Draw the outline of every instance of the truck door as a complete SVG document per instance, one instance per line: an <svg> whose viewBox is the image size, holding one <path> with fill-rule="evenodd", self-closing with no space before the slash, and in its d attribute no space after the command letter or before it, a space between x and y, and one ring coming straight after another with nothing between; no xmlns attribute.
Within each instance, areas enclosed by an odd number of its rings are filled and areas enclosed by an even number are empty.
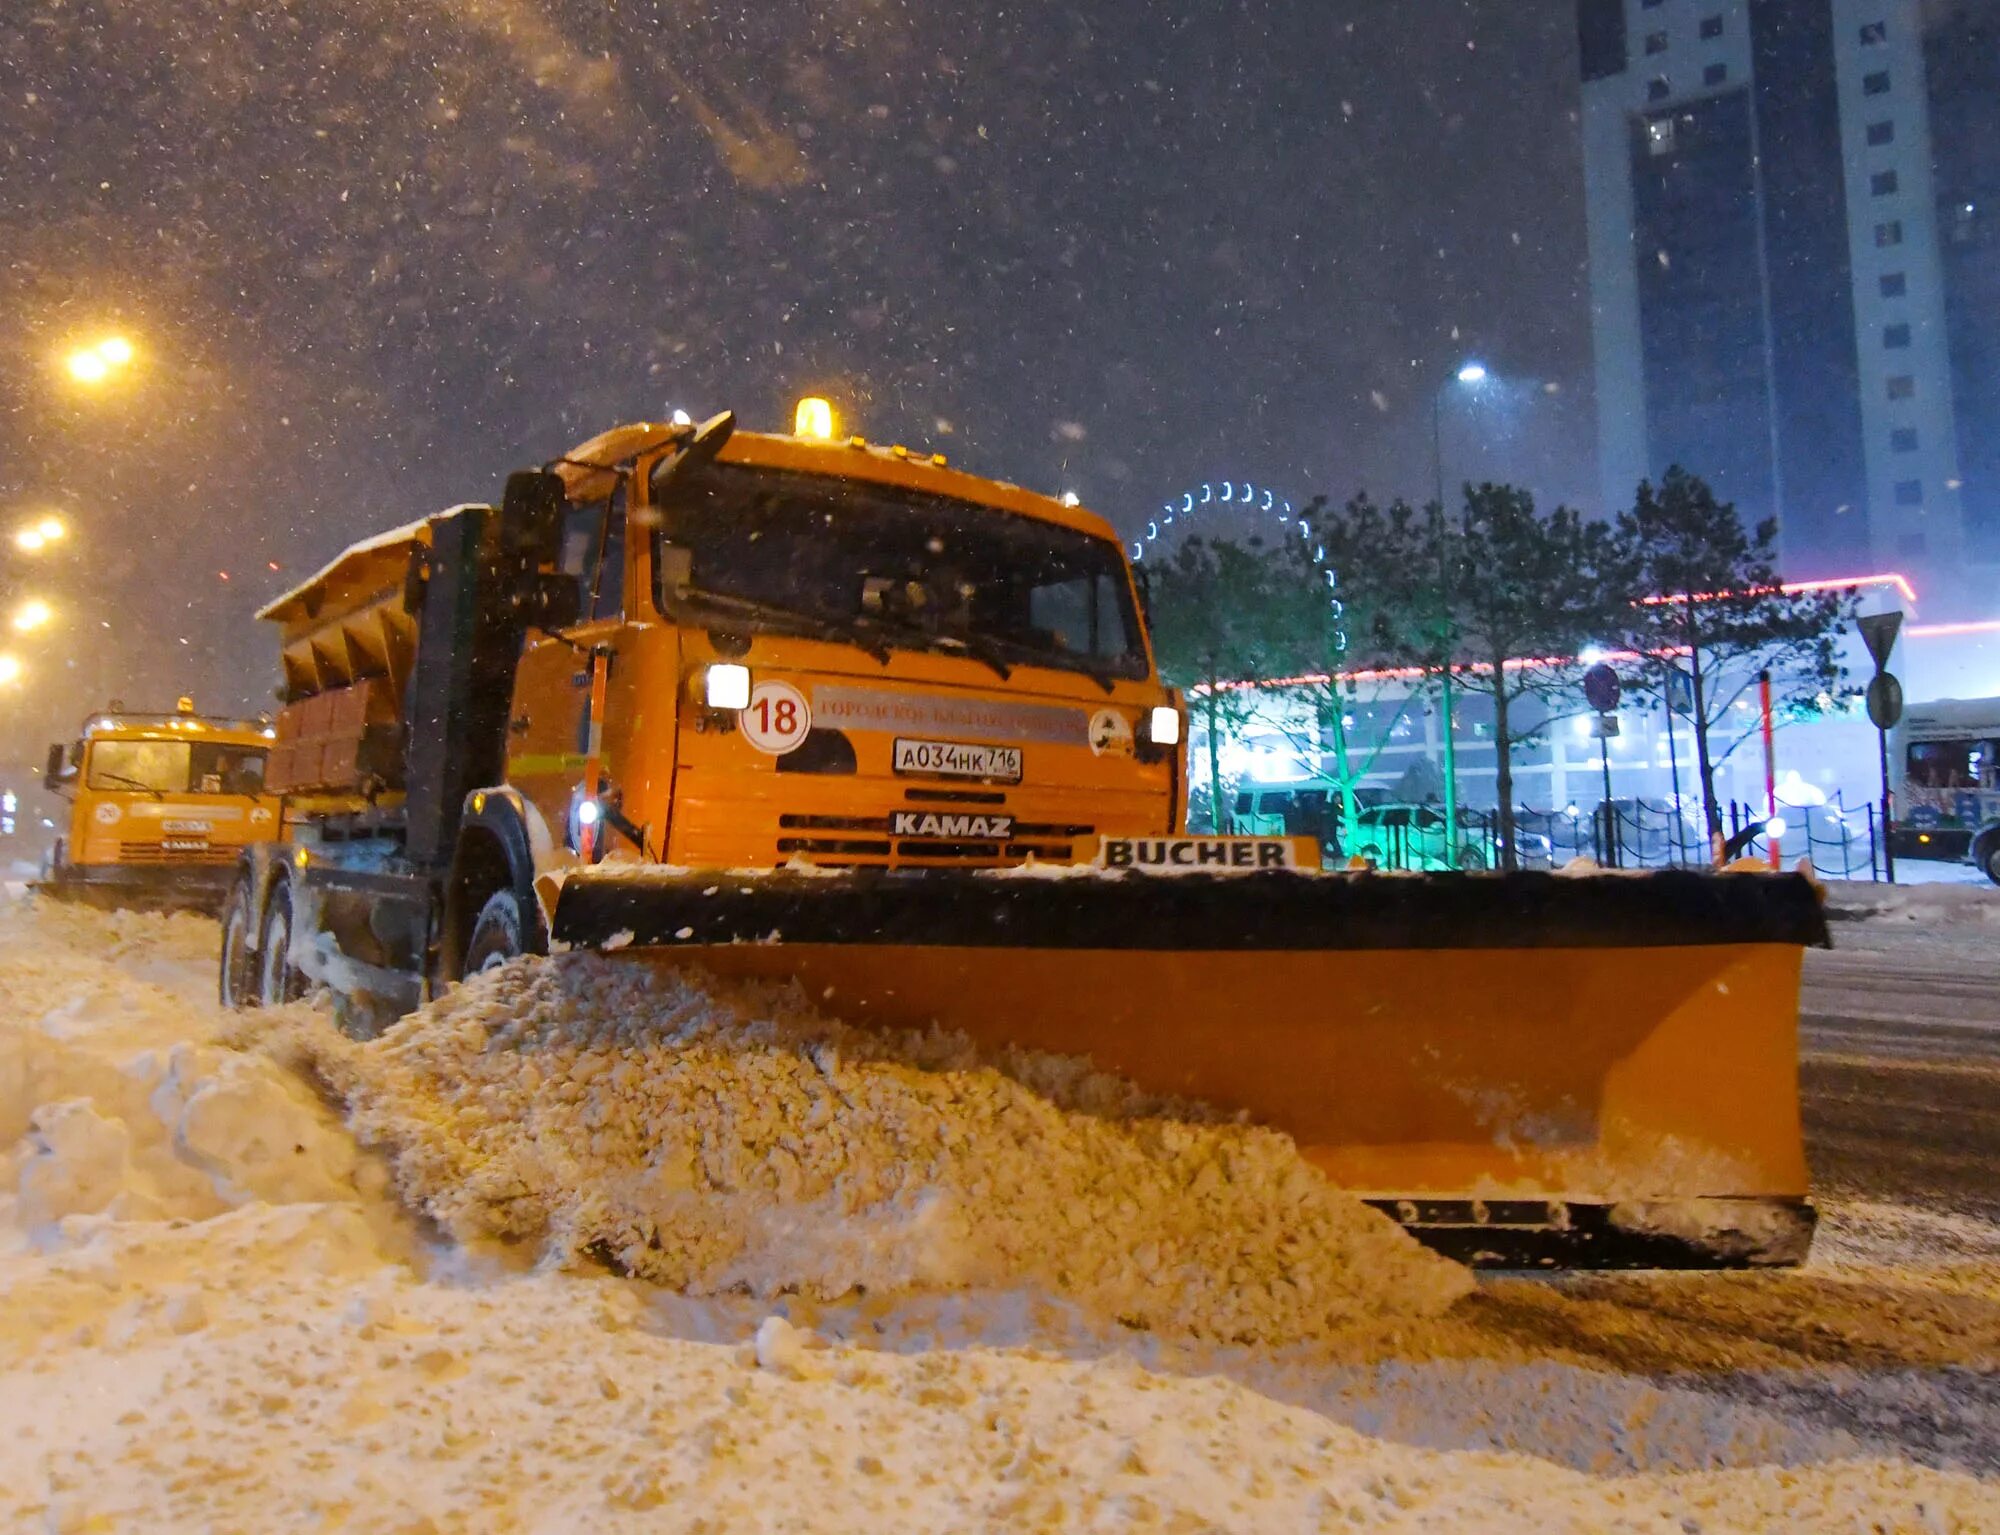
<svg viewBox="0 0 2000 1535"><path fill-rule="evenodd" d="M509 725L507 780L536 806L556 840L576 842L574 815L595 747L601 755L603 719L593 717L593 698L603 701L611 684L624 605L627 568L625 491L622 482L610 496L571 505L564 514L560 568L578 583L580 622L559 636L532 630L524 642Z"/></svg>

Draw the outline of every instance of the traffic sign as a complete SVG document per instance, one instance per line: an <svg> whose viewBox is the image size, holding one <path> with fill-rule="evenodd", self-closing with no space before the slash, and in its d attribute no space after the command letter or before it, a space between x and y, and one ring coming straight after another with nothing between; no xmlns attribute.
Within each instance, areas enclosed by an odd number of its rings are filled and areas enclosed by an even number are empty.
<svg viewBox="0 0 2000 1535"><path fill-rule="evenodd" d="M1897 611L1864 616L1857 619L1857 625L1879 673L1885 671L1904 616L1903 612Z"/></svg>
<svg viewBox="0 0 2000 1535"><path fill-rule="evenodd" d="M1904 706L1904 694L1899 679L1892 673L1885 670L1877 673L1868 686L1866 698L1867 714L1879 731L1886 731L1895 727L1902 717Z"/></svg>
<svg viewBox="0 0 2000 1535"><path fill-rule="evenodd" d="M1583 678L1583 691L1590 706L1601 714L1609 714L1617 709L1622 691L1619 679L1615 671L1607 664L1599 662L1588 669Z"/></svg>
<svg viewBox="0 0 2000 1535"><path fill-rule="evenodd" d="M1591 737L1602 740L1621 737L1620 718L1615 714L1600 714L1591 719Z"/></svg>

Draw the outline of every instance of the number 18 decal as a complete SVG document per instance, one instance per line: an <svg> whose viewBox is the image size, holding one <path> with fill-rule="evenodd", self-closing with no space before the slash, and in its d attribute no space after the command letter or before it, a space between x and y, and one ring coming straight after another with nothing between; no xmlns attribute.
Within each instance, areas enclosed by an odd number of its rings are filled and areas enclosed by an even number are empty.
<svg viewBox="0 0 2000 1535"><path fill-rule="evenodd" d="M810 708L804 696L790 683L771 681L756 684L747 708L741 711L740 721L746 739L756 750L772 755L785 755L803 744L811 724Z"/></svg>

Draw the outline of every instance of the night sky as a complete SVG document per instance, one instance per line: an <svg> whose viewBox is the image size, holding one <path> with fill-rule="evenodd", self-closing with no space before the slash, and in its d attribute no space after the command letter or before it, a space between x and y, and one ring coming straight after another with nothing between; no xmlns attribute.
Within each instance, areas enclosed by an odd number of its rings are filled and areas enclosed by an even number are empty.
<svg viewBox="0 0 2000 1535"><path fill-rule="evenodd" d="M0 515L58 504L77 524L72 558L34 577L64 608L64 634L16 645L31 675L0 704L8 757L28 758L113 690L136 706L188 689L217 710L268 704L275 652L250 611L357 537L458 501L495 499L502 476L620 420L733 407L746 425L784 429L799 392L830 393L854 429L1047 490L1070 489L1128 530L1184 485L1231 475L1304 495L1429 494L1432 389L1468 354L1506 375L1505 388L1447 419L1447 473L1526 479L1547 497L1589 497L1591 424L1572 8L1567 0L1271 0L1199 7L783 0L746 7L566 0L13 0L0 15L0 328ZM62 374L64 347L114 330L141 348L130 375L86 396ZM11 547L0 553L10 593L29 579Z"/></svg>

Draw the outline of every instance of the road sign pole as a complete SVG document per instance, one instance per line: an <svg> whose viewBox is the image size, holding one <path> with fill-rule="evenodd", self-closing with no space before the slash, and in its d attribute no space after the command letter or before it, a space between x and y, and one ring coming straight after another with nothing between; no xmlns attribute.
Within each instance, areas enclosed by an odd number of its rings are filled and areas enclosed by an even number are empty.
<svg viewBox="0 0 2000 1535"><path fill-rule="evenodd" d="M1893 845L1893 813L1888 738L1888 732L1899 723L1903 709L1903 694L1899 680L1887 669L1904 615L1897 611L1859 617L1857 624L1874 663L1875 673L1867 693L1867 711L1878 732L1878 743L1882 814L1881 820L1885 875L1889 883L1895 883Z"/></svg>
<svg viewBox="0 0 2000 1535"><path fill-rule="evenodd" d="M1895 870L1893 850L1893 838L1890 830L1892 817L1888 734L1887 730L1878 730L1880 769L1884 865L1886 882L1895 884Z"/></svg>
<svg viewBox="0 0 2000 1535"><path fill-rule="evenodd" d="M1612 803L1612 783L1608 757L1608 736L1600 734L1600 755L1603 783L1603 799L1601 814L1604 826L1604 837L1606 857L1610 866L1618 867L1620 863L1615 821L1615 808Z"/></svg>
<svg viewBox="0 0 2000 1535"><path fill-rule="evenodd" d="M1775 799L1775 764L1771 676L1768 670L1760 672L1760 702L1765 771L1767 828L1766 837L1770 864L1774 870L1781 867L1780 839L1769 831L1769 822L1777 817L1777 803Z"/></svg>

